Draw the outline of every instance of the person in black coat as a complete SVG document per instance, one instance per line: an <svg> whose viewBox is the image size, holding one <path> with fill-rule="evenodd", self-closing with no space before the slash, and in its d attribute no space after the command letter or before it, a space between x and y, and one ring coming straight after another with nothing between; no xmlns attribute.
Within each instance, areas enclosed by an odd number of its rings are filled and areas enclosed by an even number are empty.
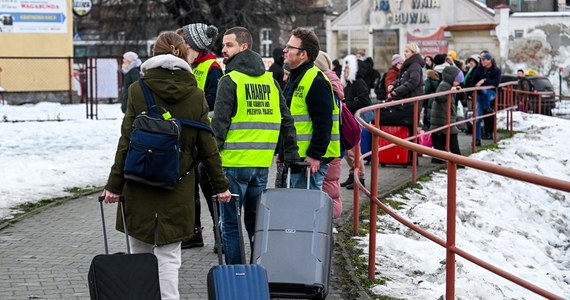
<svg viewBox="0 0 570 300"><path fill-rule="evenodd" d="M123 58L123 62L121 70L123 74L123 87L121 101L121 109L124 114L127 108L128 98L128 89L130 85L140 79L140 67L142 63L137 54L131 51L124 53Z"/></svg>
<svg viewBox="0 0 570 300"><path fill-rule="evenodd" d="M344 87L345 105L346 103L348 109L354 114L359 109L371 105L368 86L365 81L365 77L368 71L367 64L362 61L357 59L355 55L349 55L344 59L343 70L341 76L341 81Z"/></svg>
<svg viewBox="0 0 570 300"><path fill-rule="evenodd" d="M425 62L420 54L420 50L417 44L411 43L405 46L404 53L405 59L400 71L398 79L394 82L388 85L388 101L397 100L424 95L423 69ZM391 108L393 113L381 117L383 125L399 125L413 127L413 103L409 103L401 106Z"/></svg>
<svg viewBox="0 0 570 300"><path fill-rule="evenodd" d="M284 68L283 61L284 63L283 52L283 48L275 48L273 52L273 57L274 61L272 65L270 66L268 71L273 73L273 77L277 82L282 91L284 88L286 83L284 79Z"/></svg>
<svg viewBox="0 0 570 300"><path fill-rule="evenodd" d="M334 59L332 63L333 64L333 68L332 70L336 73L337 77L341 78L342 69L342 65L341 67L340 63L338 59Z"/></svg>
<svg viewBox="0 0 570 300"><path fill-rule="evenodd" d="M347 107L353 115L359 109L368 106L372 104L369 95L369 89L364 78L368 70L366 62L357 59L356 55L348 55L344 60L343 68L341 76L341 82L344 87L344 101ZM355 156L354 149L348 149L345 158L350 168L347 180L340 185L349 189L354 189L354 182ZM363 186L365 182L364 178L365 174L362 166L357 177ZM359 165L364 166L362 159Z"/></svg>

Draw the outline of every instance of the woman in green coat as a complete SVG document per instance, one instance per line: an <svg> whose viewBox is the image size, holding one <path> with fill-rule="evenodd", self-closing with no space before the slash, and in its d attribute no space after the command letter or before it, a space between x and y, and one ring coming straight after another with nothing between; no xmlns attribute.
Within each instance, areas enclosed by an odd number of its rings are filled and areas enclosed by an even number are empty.
<svg viewBox="0 0 570 300"><path fill-rule="evenodd" d="M126 154L129 146L131 130L135 117L148 108L139 82L135 82L129 88L128 106L121 127L121 133L113 165L103 195L107 204L119 201L119 194L125 197L126 220L133 253L152 252L158 257L160 283L162 299L179 299L178 286L178 273L181 263L181 241L191 236L194 222L194 201L190 200L194 194L194 172L188 172L172 191L125 180L123 172ZM175 118L195 120L209 125L208 108L203 92L197 87L195 78L187 61L187 49L183 39L174 32L165 32L158 37L154 47L154 56L141 65L142 79L152 92L156 104L165 108ZM206 167L213 190L221 201L229 201L231 195L228 189L229 183L222 170L221 159L213 136L206 131L184 126L180 135L181 152L180 171L186 171L195 159L200 160ZM124 231L120 211L118 211L116 229L120 231Z"/></svg>

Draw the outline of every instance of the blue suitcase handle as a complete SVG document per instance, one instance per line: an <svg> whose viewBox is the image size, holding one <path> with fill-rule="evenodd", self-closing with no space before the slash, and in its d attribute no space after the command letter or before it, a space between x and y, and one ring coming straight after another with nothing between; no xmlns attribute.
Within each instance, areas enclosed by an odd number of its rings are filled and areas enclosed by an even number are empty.
<svg viewBox="0 0 570 300"><path fill-rule="evenodd" d="M217 249L218 259L219 265L223 265L222 252L222 246L220 228L218 199L217 195L213 195L212 198L215 229L215 240ZM231 194L232 198L235 198L235 203L236 211L238 220L237 220L239 236L241 257L242 264L245 264L245 252L244 239L242 231L241 215L241 211L239 203L239 194Z"/></svg>

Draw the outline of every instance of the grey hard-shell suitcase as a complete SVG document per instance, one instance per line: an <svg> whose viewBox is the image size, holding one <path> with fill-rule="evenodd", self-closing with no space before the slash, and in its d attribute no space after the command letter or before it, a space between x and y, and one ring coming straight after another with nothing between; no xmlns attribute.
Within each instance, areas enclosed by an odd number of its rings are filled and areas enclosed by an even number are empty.
<svg viewBox="0 0 570 300"><path fill-rule="evenodd" d="M333 211L333 204L331 199L324 191L286 188L266 189L260 197L257 210L254 240L253 263L263 265L267 271L271 297L323 299L328 295L333 243L332 229ZM287 187L289 185L290 169L288 169Z"/></svg>

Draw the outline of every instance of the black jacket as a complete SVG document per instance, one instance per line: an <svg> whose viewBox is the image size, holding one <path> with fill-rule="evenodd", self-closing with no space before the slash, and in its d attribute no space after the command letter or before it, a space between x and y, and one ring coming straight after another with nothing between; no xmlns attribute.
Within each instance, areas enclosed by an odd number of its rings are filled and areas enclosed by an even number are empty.
<svg viewBox="0 0 570 300"><path fill-rule="evenodd" d="M399 77L397 81L397 85L398 85L395 89L396 97L393 99L398 99L409 98L417 96L423 95L424 91L423 86L424 85L423 78L423 67L425 63L420 54L415 54L405 60L400 70Z"/></svg>
<svg viewBox="0 0 570 300"><path fill-rule="evenodd" d="M129 72L124 75L123 82L123 86L121 102L121 109L123 113L125 113L127 108L128 96L128 90L131 84L139 80L140 78L140 67L135 67L128 71Z"/></svg>
<svg viewBox="0 0 570 300"><path fill-rule="evenodd" d="M347 80L347 84L344 90L345 99L344 100L347 107L351 112L354 115L357 110L364 107L371 105L371 100L369 94L369 89L367 84L365 81L365 77L367 76L370 69L365 67L366 63L358 60L358 69L356 75L356 79L352 82Z"/></svg>
<svg viewBox="0 0 570 300"><path fill-rule="evenodd" d="M285 82L283 79L284 75L283 64L284 59L283 56L283 49L281 48L276 48L273 52L274 63L269 67L268 71L273 73L273 78L274 78L276 82L278 82L280 89L283 90L285 86Z"/></svg>
<svg viewBox="0 0 570 300"><path fill-rule="evenodd" d="M495 63L493 62L490 68L486 68L481 65L476 69L473 78L475 84L482 79L484 79L482 86L493 86L498 87L500 83L501 77L501 70L497 67Z"/></svg>
<svg viewBox="0 0 570 300"><path fill-rule="evenodd" d="M311 141L309 147L306 152L307 156L316 159L321 159L326 152L331 139L331 132L333 124L332 117L333 108L332 89L330 82L326 79L322 73L319 73L314 80L307 94L306 102L313 125L313 132ZM294 69L291 69L291 73L288 80L283 93L287 101L287 105L291 106L292 97L293 93L306 71L314 65L312 61L308 61Z"/></svg>

